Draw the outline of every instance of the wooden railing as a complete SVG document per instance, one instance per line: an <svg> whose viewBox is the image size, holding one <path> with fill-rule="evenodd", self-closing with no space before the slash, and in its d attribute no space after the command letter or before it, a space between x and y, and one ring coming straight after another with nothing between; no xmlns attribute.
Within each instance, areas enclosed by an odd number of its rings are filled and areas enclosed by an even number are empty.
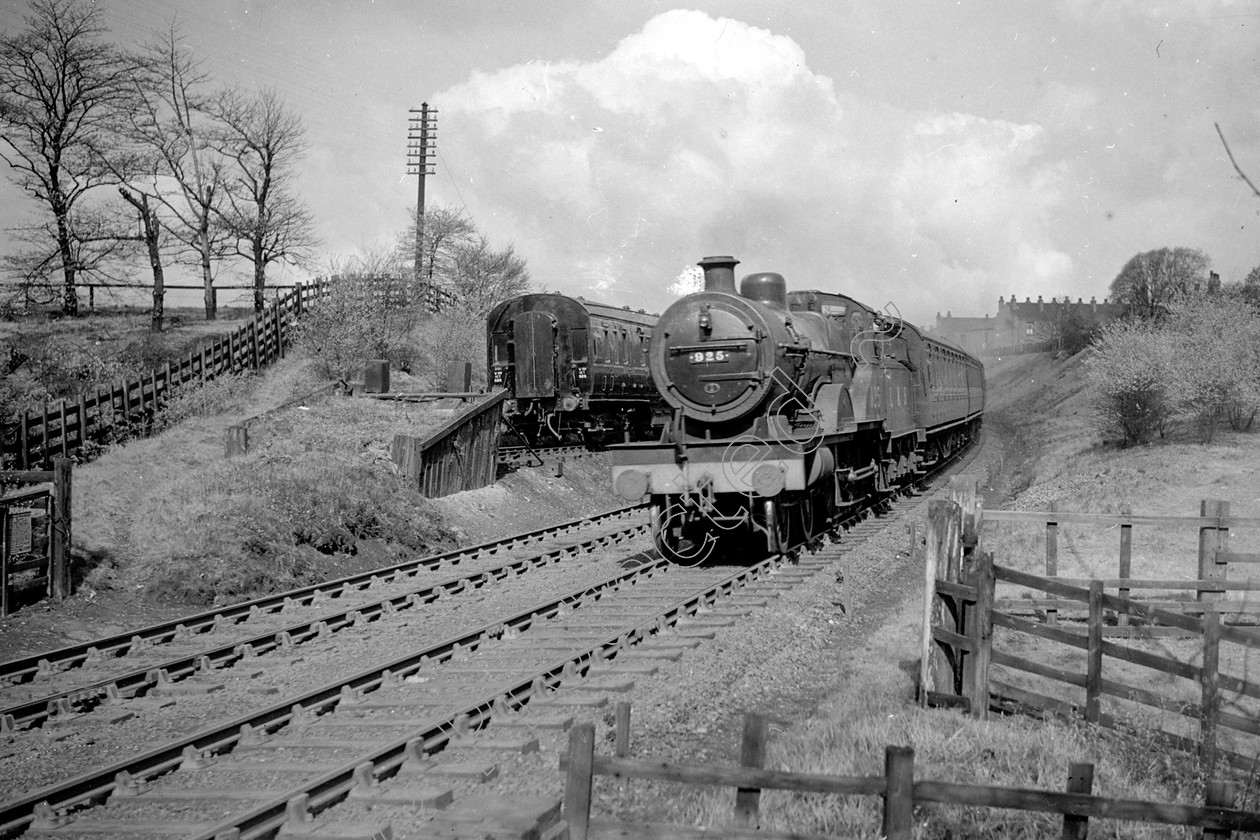
<svg viewBox="0 0 1260 840"><path fill-rule="evenodd" d="M0 468L33 469L48 468L53 458L77 456L87 445L151 432L155 414L175 387L193 380L207 380L223 374L264 367L283 356L292 339L292 319L324 293L325 284L303 285L278 298L266 311L238 329L161 368L151 370L136 380L125 380L98 387L69 400L62 399L37 411L26 412L0 428Z"/></svg>
<svg viewBox="0 0 1260 840"><path fill-rule="evenodd" d="M928 566L930 579L925 607L925 700L966 706L973 715L985 717L990 707L1067 714L1110 728L1131 726L1129 713L1149 709L1190 721L1196 736L1149 726L1150 735L1172 748L1197 754L1210 774L1219 760L1239 770L1251 770L1260 747L1260 682L1245 678L1249 652L1260 650L1260 629L1222 625L1222 615L1238 617L1257 612L1254 603L1206 599L1232 591L1260 591L1260 581L1227 581L1223 572L1205 577L1203 561L1226 568L1220 559L1252 556L1219 549L1226 527L1260 527L1260 520L1226 516L1224 503L1205 503L1208 517L1093 516L1088 514L983 512L984 519L1030 519L1055 526L1062 521L1108 522L1115 519L1122 525L1183 523L1201 527L1199 580L1143 581L1124 576L1110 580L1067 579L1030 574L994 564L990 553L976 552L959 564L950 559L962 555L963 508L954 502L934 501L929 506ZM1168 640L1170 633L1195 640L1180 656L1113 642L1106 638L1122 636L1141 641ZM1195 686L1179 693L1139 687L1135 669L1189 681ZM1195 590L1203 600L1147 602L1130 596L1134 590L1180 588ZM1020 674L1063 686L1049 694L1016 682ZM1084 651L1084 671L1067 667L1056 651ZM1034 597L995 597L998 583L1030 589ZM1016 635L1038 639L1042 645L1030 654ZM1223 663L1245 663L1242 673L1231 673ZM1131 543L1131 534L1121 533L1122 556ZM1222 643L1240 646L1222 655ZM997 667L1013 676L998 679ZM1103 711L1105 697L1113 713Z"/></svg>
<svg viewBox="0 0 1260 840"><path fill-rule="evenodd" d="M812 840L816 835L761 830L760 795L763 790L879 797L883 800L881 834L888 840L910 840L915 824L915 806L930 803L996 808L1063 815L1063 837L1086 837L1090 818L1201 827L1205 836L1228 839L1233 831L1260 831L1260 813L1232 809L1236 791L1233 782L1209 781L1203 806L1104 797L1092 794L1093 764L1071 763L1065 792L921 780L915 780L914 751L910 747L888 746L885 751L885 773L880 776L848 776L795 773L760 769L765 755L766 719L758 714L745 717L741 759L744 766L689 765L594 754L595 726L591 723L576 724L570 731L569 748L561 763L567 772L563 812L570 840L650 837L659 840L686 840L719 837L741 840ZM595 775L737 788L732 825L718 828L595 820L591 813L593 781ZM618 744L623 741L619 717Z"/></svg>
<svg viewBox="0 0 1260 840"><path fill-rule="evenodd" d="M22 597L35 593L60 600L71 594L70 564L72 469L69 459L59 458L51 471L20 471L0 472L0 617L8 615Z"/></svg>
<svg viewBox="0 0 1260 840"><path fill-rule="evenodd" d="M391 447L391 456L401 472L411 480L424 496L434 498L493 484L496 478L501 425L502 404L507 394L506 390L498 390L423 438L399 434L394 437Z"/></svg>

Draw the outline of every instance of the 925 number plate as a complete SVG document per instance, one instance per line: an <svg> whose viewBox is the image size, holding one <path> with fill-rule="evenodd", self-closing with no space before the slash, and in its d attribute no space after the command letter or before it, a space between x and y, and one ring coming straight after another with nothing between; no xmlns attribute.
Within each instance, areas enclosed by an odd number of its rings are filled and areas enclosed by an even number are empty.
<svg viewBox="0 0 1260 840"><path fill-rule="evenodd" d="M727 362L730 358L730 352L725 350L716 350L712 351L696 351L689 354L689 360L691 364L701 364Z"/></svg>

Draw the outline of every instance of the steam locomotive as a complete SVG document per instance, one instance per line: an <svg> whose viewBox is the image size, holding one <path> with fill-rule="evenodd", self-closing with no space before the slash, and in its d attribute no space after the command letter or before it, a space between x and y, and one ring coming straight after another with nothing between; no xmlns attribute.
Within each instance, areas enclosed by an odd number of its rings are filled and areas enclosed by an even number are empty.
<svg viewBox="0 0 1260 840"><path fill-rule="evenodd" d="M595 447L617 440L639 440L657 436L667 412L652 383L647 362L647 345L658 316L553 293L525 294L499 303L487 315L488 379L492 387L509 390L504 416L508 428L530 445L580 444Z"/></svg>
<svg viewBox="0 0 1260 840"><path fill-rule="evenodd" d="M610 447L614 491L627 500L650 499L654 540L661 553L678 563L694 563L722 553L780 553L820 539L845 512L886 496L973 441L981 428L986 385L982 363L957 346L922 334L915 326L840 294L817 291L787 292L785 279L775 272L750 273L735 289L733 257L719 256L701 259L705 289L676 301L659 317L649 347L649 369L655 387L671 412L659 441Z"/></svg>

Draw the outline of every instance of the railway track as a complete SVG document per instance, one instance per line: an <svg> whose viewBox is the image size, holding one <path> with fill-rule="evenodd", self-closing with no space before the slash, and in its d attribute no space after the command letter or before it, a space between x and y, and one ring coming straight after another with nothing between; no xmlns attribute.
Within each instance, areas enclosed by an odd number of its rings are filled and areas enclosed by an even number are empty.
<svg viewBox="0 0 1260 840"><path fill-rule="evenodd" d="M469 592L565 558L642 534L647 526L632 519L641 507L633 506L452 552L415 559L397 565L190 616L92 642L0 664L0 735L11 735L42 725L51 718L69 720L100 705L143 696L151 690L168 693L174 684L191 676L207 674L276 651L292 651L305 643L377 620L382 615L421 607L453 593Z"/></svg>
<svg viewBox="0 0 1260 840"><path fill-rule="evenodd" d="M553 796L480 796L502 772L559 778L556 759L564 730L576 715L591 715L660 660L677 659L712 635L833 562L843 549L833 545L803 559L779 555L747 568L718 567L682 569L632 547L619 551L600 549L599 573L525 608L488 614L488 621L455 634L432 636L384 608L371 628L371 648L405 652L244 713L206 715L215 722L77 777L49 784L0 805L0 836L85 837L107 836L225 838L268 837L458 837L474 816L499 809L524 816L544 832L558 823L558 800ZM895 501L884 518L850 517L846 546L899 521ZM553 583L574 577L571 564L551 576ZM290 648L278 647L280 658L294 658Z"/></svg>
<svg viewBox="0 0 1260 840"><path fill-rule="evenodd" d="M518 445L508 445L499 447L498 464L506 466L540 466L547 462L562 458L574 459L591 455L593 451L584 446L574 445L564 446L538 447Z"/></svg>

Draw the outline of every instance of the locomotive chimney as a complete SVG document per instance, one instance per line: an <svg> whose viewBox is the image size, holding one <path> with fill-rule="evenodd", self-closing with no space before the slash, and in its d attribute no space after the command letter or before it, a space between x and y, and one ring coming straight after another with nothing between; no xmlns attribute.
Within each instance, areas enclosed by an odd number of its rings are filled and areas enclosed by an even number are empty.
<svg viewBox="0 0 1260 840"><path fill-rule="evenodd" d="M702 259L698 262L704 273L704 288L706 292L723 292L736 295L736 291L733 268L740 262L730 256L710 256Z"/></svg>

